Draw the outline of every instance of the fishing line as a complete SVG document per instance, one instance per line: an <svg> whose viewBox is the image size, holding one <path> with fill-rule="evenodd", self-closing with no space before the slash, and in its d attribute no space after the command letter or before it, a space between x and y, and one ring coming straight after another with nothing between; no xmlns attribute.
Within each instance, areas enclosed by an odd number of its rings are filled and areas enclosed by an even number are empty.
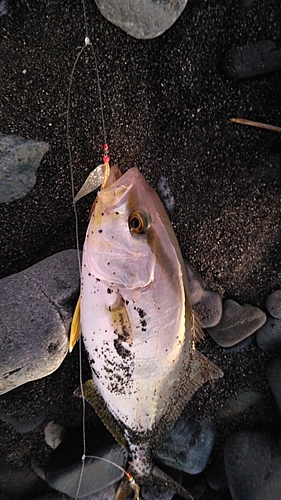
<svg viewBox="0 0 281 500"><path fill-rule="evenodd" d="M84 20L85 30L85 43L78 53L75 60L70 74L69 81L67 102L66 125L67 146L69 158L71 189L74 215L75 219L75 228L77 256L80 280L81 278L81 265L79 245L79 232L78 215L76 206L74 182L74 174L69 127L70 125L70 107L72 86L77 65L82 55L87 48L90 47L94 62L94 66L96 73L96 77L103 132L104 140L104 163L108 163L109 158L107 154L108 152L105 122L101 88L96 52L89 38L88 25L87 21L85 1L82 0ZM135 492L135 498L139 499L139 489L132 475L120 466L109 460L101 457L91 456L86 456L86 440L85 417L86 408L85 407L85 400L83 387L82 366L82 341L81 335L78 342L79 348L79 382L82 399L82 433L83 453L81 459L81 468L76 492L75 496L75 500L78 500L85 466L85 458L94 458L108 463L120 469L126 476L132 488Z"/></svg>

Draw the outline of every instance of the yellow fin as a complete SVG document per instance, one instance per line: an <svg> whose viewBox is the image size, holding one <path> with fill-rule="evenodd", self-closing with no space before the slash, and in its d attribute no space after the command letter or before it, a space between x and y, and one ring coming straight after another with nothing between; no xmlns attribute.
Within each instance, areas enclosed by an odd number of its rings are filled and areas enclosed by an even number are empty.
<svg viewBox="0 0 281 500"><path fill-rule="evenodd" d="M121 341L127 342L128 345L132 346L132 329L130 320L125 304L123 297L118 293L116 301L110 308L110 312L113 324L115 325L115 332L118 336L118 340Z"/></svg>
<svg viewBox="0 0 281 500"><path fill-rule="evenodd" d="M69 342L69 352L72 352L73 349L75 344L79 338L81 334L80 313L81 296L79 296L74 313L71 326Z"/></svg>

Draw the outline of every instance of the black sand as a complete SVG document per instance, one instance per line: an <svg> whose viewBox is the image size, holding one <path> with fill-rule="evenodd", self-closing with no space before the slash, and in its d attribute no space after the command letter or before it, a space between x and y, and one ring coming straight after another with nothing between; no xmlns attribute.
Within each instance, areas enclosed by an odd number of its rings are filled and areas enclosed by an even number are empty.
<svg viewBox="0 0 281 500"><path fill-rule="evenodd" d="M97 48L106 128L112 164L117 163L123 171L137 165L155 189L160 175L166 176L176 201L176 207L170 215L184 255L200 272L209 285L227 297L264 308L267 295L281 286L280 248L281 156L280 134L230 123L230 117L241 117L281 126L281 71L243 80L232 80L223 73L224 56L232 46L269 39L281 44L281 13L279 0L258 0L245 10L238 0L199 1L191 0L176 24L162 36L150 41L134 40L105 20L93 4L87 6L90 38ZM75 235L66 134L66 110L69 79L76 55L85 41L84 20L81 2L15 1L10 3L9 15L0 19L0 132L48 142L52 148L41 163L35 188L23 199L0 206L0 268L2 277L19 271L61 250L75 247ZM212 387L202 389L189 406L189 413L199 419L211 414L240 389L258 390L263 393L263 403L238 417L218 422L218 437L213 459L221 457L224 440L236 430L279 428L280 419L264 375L264 369L269 360L254 344L248 349L228 355L208 339L201 349L223 369L226 376ZM73 158L75 190L79 189L91 169L101 163L103 136L95 72L91 54L88 50L78 64L72 87L70 117L70 132ZM78 353L76 349L52 376L19 388L1 398L2 407L19 419L27 419L44 410L48 417L70 428L81 424L80 404L71 394L78 384ZM34 432L19 435L9 426L1 424L1 462L10 466L29 465L31 455L45 460L50 450L44 444L43 425ZM82 245L93 196L79 202L79 232ZM202 500L228 500L228 492L213 492L207 487ZM13 500L33 498L19 489ZM95 422L94 411L88 410L87 421ZM44 492L45 484L42 480L40 492Z"/></svg>

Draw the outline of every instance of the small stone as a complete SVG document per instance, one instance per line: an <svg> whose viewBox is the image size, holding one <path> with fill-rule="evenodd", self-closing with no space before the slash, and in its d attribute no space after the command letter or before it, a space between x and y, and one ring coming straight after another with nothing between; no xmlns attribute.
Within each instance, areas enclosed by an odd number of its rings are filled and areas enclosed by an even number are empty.
<svg viewBox="0 0 281 500"><path fill-rule="evenodd" d="M171 210L175 208L175 200L167 180L164 176L160 176L159 180L157 184L157 189L159 193L161 199L167 210Z"/></svg>
<svg viewBox="0 0 281 500"><path fill-rule="evenodd" d="M0 133L0 203L6 203L25 196L35 184L36 180L36 173L43 156L50 149L47 143L30 140L14 135L5 135Z"/></svg>
<svg viewBox="0 0 281 500"><path fill-rule="evenodd" d="M15 466L10 464L6 464L1 455L0 474L0 496L1 500L10 499L33 499L34 493L40 491L41 481L29 465ZM14 450L11 448L11 455ZM19 491L21 496L19 498Z"/></svg>
<svg viewBox="0 0 281 500"><path fill-rule="evenodd" d="M270 352L281 353L281 319L268 318L266 322L256 333L256 340L259 347L262 351L266 352Z"/></svg>
<svg viewBox="0 0 281 500"><path fill-rule="evenodd" d="M185 264L186 268L191 298L192 306L195 311L198 315L203 327L206 328L216 326L220 322L222 315L222 300L219 292L211 290L204 281L199 272L194 269L189 262L185 260Z"/></svg>
<svg viewBox="0 0 281 500"><path fill-rule="evenodd" d="M69 342L68 338L70 326L75 305L79 292L80 281L76 250L66 250L49 257L22 272L0 279L1 295L0 311L1 323L0 378L0 394L3 394L27 382L47 376L60 366L68 351Z"/></svg>
<svg viewBox="0 0 281 500"><path fill-rule="evenodd" d="M163 444L156 454L159 461L170 467L192 474L198 474L204 470L214 445L215 437L215 424L213 420L202 420L201 422L189 421L183 414L177 422L166 438Z"/></svg>
<svg viewBox="0 0 281 500"><path fill-rule="evenodd" d="M266 376L272 392L279 409L280 414L281 412L281 382L280 384L281 378L281 357L279 357L269 363L269 364L266 371Z"/></svg>
<svg viewBox="0 0 281 500"><path fill-rule="evenodd" d="M219 418L232 417L241 413L248 409L251 406L256 404L260 401L262 397L260 393L256 392L247 391L243 392L244 391L239 391L235 397L230 399L226 401L222 407L218 410L217 415Z"/></svg>
<svg viewBox="0 0 281 500"><path fill-rule="evenodd" d="M276 500L280 498L281 484L281 463L280 444L274 436L270 433L248 432L240 432L231 436L226 443L224 450L224 459L230 494L233 500Z"/></svg>
<svg viewBox="0 0 281 500"><path fill-rule="evenodd" d="M102 15L112 23L118 26L132 37L139 39L149 39L154 38L164 33L167 29L171 27L181 14L187 4L187 0L134 0L133 2L130 0L95 0L96 4Z"/></svg>
<svg viewBox="0 0 281 500"><path fill-rule="evenodd" d="M233 300L229 299L224 301L222 318L219 324L212 328L208 328L207 331L215 342L222 347L229 347L234 345L248 337L258 329L266 322L266 314L258 308L247 304L241 305Z"/></svg>
<svg viewBox="0 0 281 500"><path fill-rule="evenodd" d="M246 45L241 47L235 46L231 49L225 60L225 70L226 74L234 78L243 79L271 72L276 71L281 69L281 48L276 46L274 42L270 40L263 40L265 41L255 42L249 41Z"/></svg>
<svg viewBox="0 0 281 500"><path fill-rule="evenodd" d="M275 318L281 319L281 290L276 290L269 295L266 301L266 307L269 313Z"/></svg>
<svg viewBox="0 0 281 500"><path fill-rule="evenodd" d="M51 421L45 426L44 430L45 440L46 444L52 448L52 449L56 449L62 441L65 433L65 431L64 427Z"/></svg>
<svg viewBox="0 0 281 500"><path fill-rule="evenodd" d="M106 429L86 431L86 457L84 463L83 474L79 490L79 492L77 492L81 471L83 450L83 438L81 430L74 430L70 431L60 445L56 448L46 466L45 471L46 480L51 487L72 497L82 498L91 495L112 485L121 480L124 474L120 467L125 468L128 454L114 439ZM107 462L107 460L111 461L119 467ZM96 457L100 457L106 460L102 460Z"/></svg>
<svg viewBox="0 0 281 500"><path fill-rule="evenodd" d="M1 0L0 3L0 17L1 17L8 14L8 1L6 0Z"/></svg>

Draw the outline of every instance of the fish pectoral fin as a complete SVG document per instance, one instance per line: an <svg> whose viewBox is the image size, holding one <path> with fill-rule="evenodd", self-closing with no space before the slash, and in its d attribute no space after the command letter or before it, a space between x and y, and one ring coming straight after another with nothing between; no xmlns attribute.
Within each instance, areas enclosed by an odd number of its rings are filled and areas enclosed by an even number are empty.
<svg viewBox="0 0 281 500"><path fill-rule="evenodd" d="M183 498L187 500L194 500L193 496L184 488L176 481L156 466L154 465L152 469L151 476L152 479L156 484L164 486L169 490L170 490L176 494L180 495Z"/></svg>
<svg viewBox="0 0 281 500"><path fill-rule="evenodd" d="M69 352L72 352L73 349L75 344L79 338L81 334L80 313L81 296L80 295L75 308L75 309L71 325L70 335L69 342Z"/></svg>
<svg viewBox="0 0 281 500"><path fill-rule="evenodd" d="M74 395L80 397L84 397L87 402L92 406L104 424L111 433L118 443L125 449L127 449L126 441L124 435L124 431L121 425L115 419L109 411L107 406L104 401L102 397L98 392L92 379L88 379L82 386L83 391L82 393L80 386L74 391Z"/></svg>

